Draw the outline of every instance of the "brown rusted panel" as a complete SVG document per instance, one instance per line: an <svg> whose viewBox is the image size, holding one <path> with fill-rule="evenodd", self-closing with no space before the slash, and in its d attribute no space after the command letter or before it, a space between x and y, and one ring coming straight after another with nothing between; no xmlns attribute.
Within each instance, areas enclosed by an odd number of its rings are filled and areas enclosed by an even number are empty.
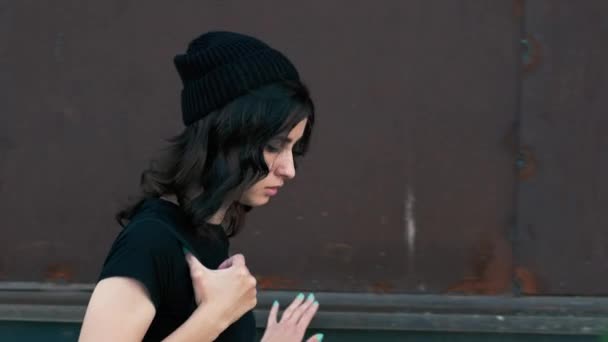
<svg viewBox="0 0 608 342"><path fill-rule="evenodd" d="M52 3L13 1L2 13L2 35L7 37L0 66L1 88L6 91L0 135L1 181L0 214L9 233L0 243L2 272L10 280L47 280L51 265L70 265L69 281L94 281L106 252L119 229L112 218L114 212L135 189L140 170L165 139L179 130L179 81L171 60L198 33L211 29L239 30L258 36L285 52L296 63L315 96L319 121L310 157L304 162L295 181L268 207L253 211L243 235L235 240L234 249L245 253L263 288L390 292L444 292L458 282L474 278L479 283L471 293L507 293L513 277L512 256L507 238L513 203L515 151L504 146L503 138L513 127L520 56L520 26L510 1L385 1L381 3L344 1L262 2L191 1L170 3L159 1L56 1Z"/></svg>
<svg viewBox="0 0 608 342"><path fill-rule="evenodd" d="M537 282L536 291L541 294L564 295L608 295L608 244L606 208L608 204L608 184L605 180L608 168L608 55L606 41L608 26L605 19L608 15L608 2L601 0L577 1L557 0L526 1L526 33L537 38L543 52L543 62L523 80L521 144L533 151L537 161L533 176L519 183L518 212L518 231L516 238L517 264L529 270Z"/></svg>

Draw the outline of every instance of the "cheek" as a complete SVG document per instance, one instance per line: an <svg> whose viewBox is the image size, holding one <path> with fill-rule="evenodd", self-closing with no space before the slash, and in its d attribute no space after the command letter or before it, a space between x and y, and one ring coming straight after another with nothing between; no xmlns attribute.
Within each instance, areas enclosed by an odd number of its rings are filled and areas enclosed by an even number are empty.
<svg viewBox="0 0 608 342"><path fill-rule="evenodd" d="M244 192L243 193L240 199L240 203L251 206L255 207L263 205L269 200L263 195L264 187L260 182L258 182Z"/></svg>
<svg viewBox="0 0 608 342"><path fill-rule="evenodd" d="M264 187L263 182L265 179L265 177L254 184L245 191L243 193L241 197L241 198L245 199L254 197L260 193L263 189Z"/></svg>

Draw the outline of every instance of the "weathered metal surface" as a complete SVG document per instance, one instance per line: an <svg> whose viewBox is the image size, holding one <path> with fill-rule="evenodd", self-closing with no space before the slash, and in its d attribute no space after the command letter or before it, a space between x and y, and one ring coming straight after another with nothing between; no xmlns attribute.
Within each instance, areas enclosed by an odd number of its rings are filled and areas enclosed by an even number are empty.
<svg viewBox="0 0 608 342"><path fill-rule="evenodd" d="M171 3L156 1L57 1L51 2L10 1L1 8L3 42L0 85L4 96L0 134L0 208L5 236L0 242L0 278L6 280L93 282L118 228L112 218L114 211L135 190L139 172L165 139L179 130L179 81L171 60L197 34L210 29L238 30L257 35L286 53L298 65L318 104L318 123L314 145L295 182L268 207L253 211L246 230L234 246L244 253L265 288L302 288L318 290L435 293L448 291L487 294L508 292L514 275L511 246L507 238L513 214L513 149L503 144L503 137L511 130L517 107L516 99L521 31L516 5L508 1L385 1L381 3L342 1L264 2L187 1Z"/></svg>
<svg viewBox="0 0 608 342"><path fill-rule="evenodd" d="M523 78L521 137L522 153L529 156L521 168L518 195L518 221L515 247L518 265L527 267L538 278L538 293L556 295L608 295L608 244L606 207L608 203L608 184L605 180L608 169L608 48L606 44L608 37L608 2L601 0L576 1L560 0L526 1L525 26L527 35L535 38L542 53L542 58L536 67Z"/></svg>
<svg viewBox="0 0 608 342"><path fill-rule="evenodd" d="M512 170L513 150L502 145L501 139L511 127L516 107L519 24L513 13L512 4L503 2L426 1L390 2L381 5L347 5L325 8L323 18L307 12L304 17L316 18L317 28L332 26L308 45L307 40L300 41L293 55L307 55L314 59L320 48L326 48L321 63L305 59L319 106L319 128L311 154L294 185L272 206L255 212L237 246L255 258L255 271L268 276L280 275L296 282L289 288L299 288L350 291L436 293L455 289L460 293L508 293L512 280L511 252L507 236L512 208L514 177ZM247 22L248 18L237 16L238 20ZM460 286L463 281L473 286Z"/></svg>

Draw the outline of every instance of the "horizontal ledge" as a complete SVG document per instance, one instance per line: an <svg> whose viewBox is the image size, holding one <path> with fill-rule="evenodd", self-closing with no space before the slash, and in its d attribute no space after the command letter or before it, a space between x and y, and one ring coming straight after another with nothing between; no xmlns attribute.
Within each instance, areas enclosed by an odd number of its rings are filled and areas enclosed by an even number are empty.
<svg viewBox="0 0 608 342"><path fill-rule="evenodd" d="M465 296L320 292L314 294L321 305L321 309L311 324L312 329L375 330L396 331L425 331L491 333L510 333L594 335L608 332L608 298L598 297L543 297ZM93 286L89 284L72 284L68 285L25 283L0 283L0 320L42 322L81 323ZM291 291L259 291L259 306L255 311L258 327L265 326L269 306L275 300L279 300L283 307L293 299L296 293Z"/></svg>
<svg viewBox="0 0 608 342"><path fill-rule="evenodd" d="M608 317L570 317L510 315L441 314L427 313L389 313L339 312L319 312L311 324L310 329L405 331L426 331L484 333L517 333L540 334L576 335L596 335L605 333L608 326ZM0 321L50 322L61 323L81 323L86 307L82 306L56 305L14 305L0 304ZM264 327L268 314L268 310L255 310L256 320L259 329Z"/></svg>

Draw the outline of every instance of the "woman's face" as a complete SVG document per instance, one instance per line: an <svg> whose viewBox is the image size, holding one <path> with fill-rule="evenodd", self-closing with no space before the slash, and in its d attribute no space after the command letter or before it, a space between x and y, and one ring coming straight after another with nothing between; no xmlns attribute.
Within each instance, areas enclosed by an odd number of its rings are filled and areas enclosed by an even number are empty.
<svg viewBox="0 0 608 342"><path fill-rule="evenodd" d="M295 177L295 169L293 153L292 151L294 146L302 137L307 123L307 119L303 119L286 135L280 135L272 139L264 151L264 157L269 170L268 175L243 192L239 202L242 204L254 207L260 206L266 204L272 196L276 195L285 182Z"/></svg>

